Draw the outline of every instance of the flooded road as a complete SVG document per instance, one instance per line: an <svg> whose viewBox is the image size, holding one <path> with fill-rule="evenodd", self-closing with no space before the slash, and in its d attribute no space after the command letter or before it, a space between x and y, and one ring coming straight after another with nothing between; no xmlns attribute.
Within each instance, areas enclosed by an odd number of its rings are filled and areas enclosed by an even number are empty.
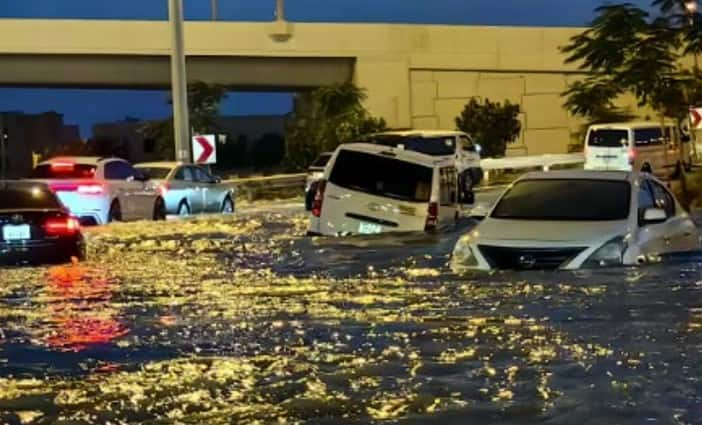
<svg viewBox="0 0 702 425"><path fill-rule="evenodd" d="M89 231L89 262L71 266L0 270L0 423L75 424L233 424L356 424L379 423L424 424L702 424L702 258L693 257L649 268L569 273L538 272L481 274L467 277L452 276L445 264L459 234L474 225L467 220L453 232L430 236L415 235L339 240L305 238L306 220L300 211L260 209L232 217L210 217L180 222L122 224Z"/></svg>

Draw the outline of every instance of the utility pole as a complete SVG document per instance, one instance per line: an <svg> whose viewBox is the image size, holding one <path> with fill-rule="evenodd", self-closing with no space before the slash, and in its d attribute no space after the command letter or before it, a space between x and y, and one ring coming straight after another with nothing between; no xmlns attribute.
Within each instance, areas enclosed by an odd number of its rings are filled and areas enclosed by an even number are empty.
<svg viewBox="0 0 702 425"><path fill-rule="evenodd" d="M213 21L217 21L218 19L218 0L211 0L211 20Z"/></svg>
<svg viewBox="0 0 702 425"><path fill-rule="evenodd" d="M285 19L285 15L284 0L276 0L276 13L275 11L277 21L284 21Z"/></svg>
<svg viewBox="0 0 702 425"><path fill-rule="evenodd" d="M169 0L169 19L171 31L171 76L173 111L173 118L175 142L175 159L180 162L191 163L189 113L188 106L187 83L185 53L184 42L183 5L182 0Z"/></svg>
<svg viewBox="0 0 702 425"><path fill-rule="evenodd" d="M0 181L6 180L7 175L7 144L9 140L9 134L7 129L5 126L4 118L0 115L0 128L2 132L0 135L0 165L2 169L0 173Z"/></svg>

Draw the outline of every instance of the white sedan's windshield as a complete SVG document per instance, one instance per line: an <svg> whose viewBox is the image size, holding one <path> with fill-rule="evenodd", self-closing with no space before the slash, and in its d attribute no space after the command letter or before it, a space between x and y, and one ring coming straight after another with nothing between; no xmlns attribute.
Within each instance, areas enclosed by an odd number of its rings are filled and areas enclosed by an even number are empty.
<svg viewBox="0 0 702 425"><path fill-rule="evenodd" d="M605 221L624 220L629 216L631 195L631 185L625 181L569 179L549 179L545 180L524 180L517 183L510 189L500 201L490 217L504 219L539 220L575 221Z"/></svg>

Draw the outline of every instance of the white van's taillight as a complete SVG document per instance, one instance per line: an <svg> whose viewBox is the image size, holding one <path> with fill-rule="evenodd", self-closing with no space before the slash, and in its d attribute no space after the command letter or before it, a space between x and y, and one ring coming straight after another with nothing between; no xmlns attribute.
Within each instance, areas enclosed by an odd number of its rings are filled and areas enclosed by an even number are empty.
<svg viewBox="0 0 702 425"><path fill-rule="evenodd" d="M428 213L425 226L425 230L427 231L436 229L438 222L438 204L435 202L430 202L428 208Z"/></svg>
<svg viewBox="0 0 702 425"><path fill-rule="evenodd" d="M326 187L326 180L320 180L318 184L314 200L313 199L311 211L314 217L320 217L321 215L323 203L324 195Z"/></svg>
<svg viewBox="0 0 702 425"><path fill-rule="evenodd" d="M631 148L630 148L628 152L628 156L629 164L632 165L634 164L636 159L637 153L635 149Z"/></svg>

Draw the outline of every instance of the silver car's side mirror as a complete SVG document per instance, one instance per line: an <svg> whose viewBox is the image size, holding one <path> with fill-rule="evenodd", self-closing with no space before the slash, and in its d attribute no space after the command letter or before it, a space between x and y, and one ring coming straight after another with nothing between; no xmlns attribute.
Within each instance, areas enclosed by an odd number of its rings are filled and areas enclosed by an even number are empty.
<svg viewBox="0 0 702 425"><path fill-rule="evenodd" d="M653 224L662 223L667 221L667 215L665 210L658 208L649 208L644 211L643 220L644 224Z"/></svg>

